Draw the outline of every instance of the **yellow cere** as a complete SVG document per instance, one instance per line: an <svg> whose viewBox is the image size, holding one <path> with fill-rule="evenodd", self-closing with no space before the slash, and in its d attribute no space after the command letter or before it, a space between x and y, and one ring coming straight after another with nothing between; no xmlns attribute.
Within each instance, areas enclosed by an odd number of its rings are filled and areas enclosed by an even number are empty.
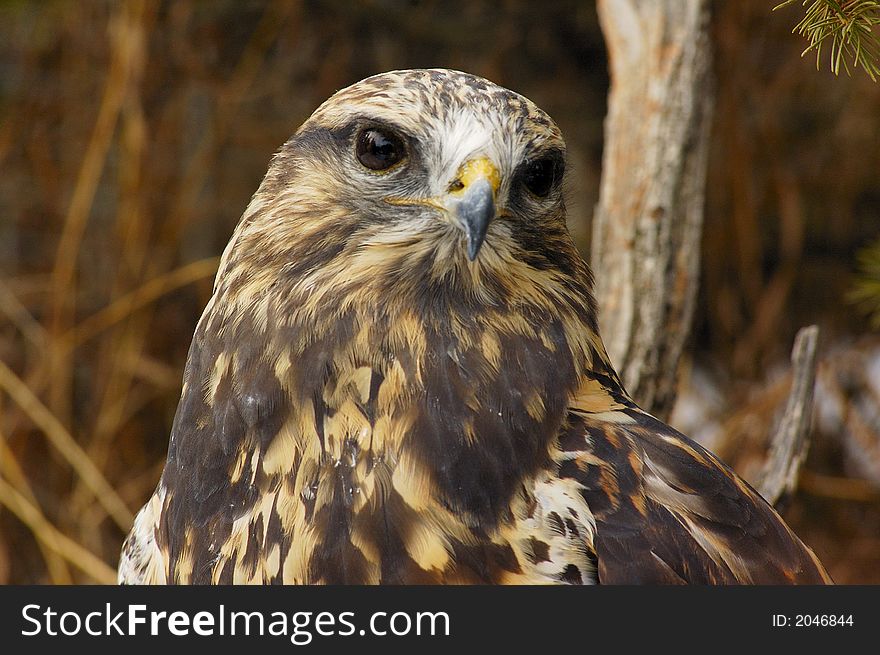
<svg viewBox="0 0 880 655"><path fill-rule="evenodd" d="M461 167L458 179L461 183L462 187L454 193L462 193L475 181L482 178L487 179L492 187L493 192L497 192L500 185L500 175L495 165L487 157L482 157L470 160Z"/></svg>

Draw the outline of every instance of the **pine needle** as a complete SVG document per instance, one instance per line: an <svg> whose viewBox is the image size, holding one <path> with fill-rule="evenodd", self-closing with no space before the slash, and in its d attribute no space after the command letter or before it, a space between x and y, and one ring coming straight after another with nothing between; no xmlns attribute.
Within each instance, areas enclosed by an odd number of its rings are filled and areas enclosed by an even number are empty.
<svg viewBox="0 0 880 655"><path fill-rule="evenodd" d="M830 53L830 68L835 75L839 75L841 64L848 77L853 69L861 67L874 82L880 75L880 34L873 28L880 24L880 0L803 0L802 6L806 8L805 15L792 31L804 36L810 44L803 52L802 56L815 50L817 71L821 65L823 49L827 46ZM787 0L774 7L773 11L792 4L798 0Z"/></svg>
<svg viewBox="0 0 880 655"><path fill-rule="evenodd" d="M880 330L880 239L877 242L861 251L858 257L858 265L860 276L849 296L850 301L860 305L871 320L872 326Z"/></svg>

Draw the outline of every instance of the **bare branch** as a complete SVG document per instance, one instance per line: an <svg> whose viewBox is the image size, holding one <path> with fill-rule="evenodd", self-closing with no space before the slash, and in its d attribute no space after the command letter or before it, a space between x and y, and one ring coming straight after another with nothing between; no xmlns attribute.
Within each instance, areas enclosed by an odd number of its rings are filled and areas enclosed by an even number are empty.
<svg viewBox="0 0 880 655"><path fill-rule="evenodd" d="M768 502L777 506L786 504L796 489L800 470L809 450L809 434L812 420L813 396L817 366L817 351L819 328L815 325L801 329L796 336L791 358L793 366L791 387L785 411L776 432L771 439L767 462L759 479L755 481L755 486Z"/></svg>

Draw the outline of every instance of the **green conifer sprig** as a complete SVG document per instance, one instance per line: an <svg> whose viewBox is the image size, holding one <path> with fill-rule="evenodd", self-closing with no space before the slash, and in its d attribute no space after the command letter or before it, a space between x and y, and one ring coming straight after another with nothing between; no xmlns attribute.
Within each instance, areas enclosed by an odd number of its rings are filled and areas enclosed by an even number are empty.
<svg viewBox="0 0 880 655"><path fill-rule="evenodd" d="M807 38L809 45L803 52L802 57L812 50L816 50L817 70L820 66L823 49L830 44L830 69L838 76L841 65L849 76L852 68L861 67L875 83L880 75L880 34L873 28L880 24L880 0L803 0L802 6L806 8L805 17L791 30ZM774 7L774 11L799 0L787 0Z"/></svg>
<svg viewBox="0 0 880 655"><path fill-rule="evenodd" d="M860 252L858 257L859 271L860 275L850 294L850 299L861 306L869 316L874 327L880 329L880 238L874 244L867 247Z"/></svg>

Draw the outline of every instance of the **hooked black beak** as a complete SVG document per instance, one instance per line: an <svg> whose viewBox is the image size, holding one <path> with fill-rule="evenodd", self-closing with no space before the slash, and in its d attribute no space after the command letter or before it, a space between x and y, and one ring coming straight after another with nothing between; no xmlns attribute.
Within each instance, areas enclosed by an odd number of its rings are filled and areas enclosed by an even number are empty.
<svg viewBox="0 0 880 655"><path fill-rule="evenodd" d="M495 195L500 185L500 174L492 161L483 156L470 160L463 164L456 179L449 192L457 221L466 234L468 260L474 261L483 245L489 225L496 213Z"/></svg>
<svg viewBox="0 0 880 655"><path fill-rule="evenodd" d="M467 240L467 253L469 261L474 261L484 241L489 224L495 216L495 191L487 178L481 178L472 182L465 191L458 204L456 212L461 224L465 231Z"/></svg>

